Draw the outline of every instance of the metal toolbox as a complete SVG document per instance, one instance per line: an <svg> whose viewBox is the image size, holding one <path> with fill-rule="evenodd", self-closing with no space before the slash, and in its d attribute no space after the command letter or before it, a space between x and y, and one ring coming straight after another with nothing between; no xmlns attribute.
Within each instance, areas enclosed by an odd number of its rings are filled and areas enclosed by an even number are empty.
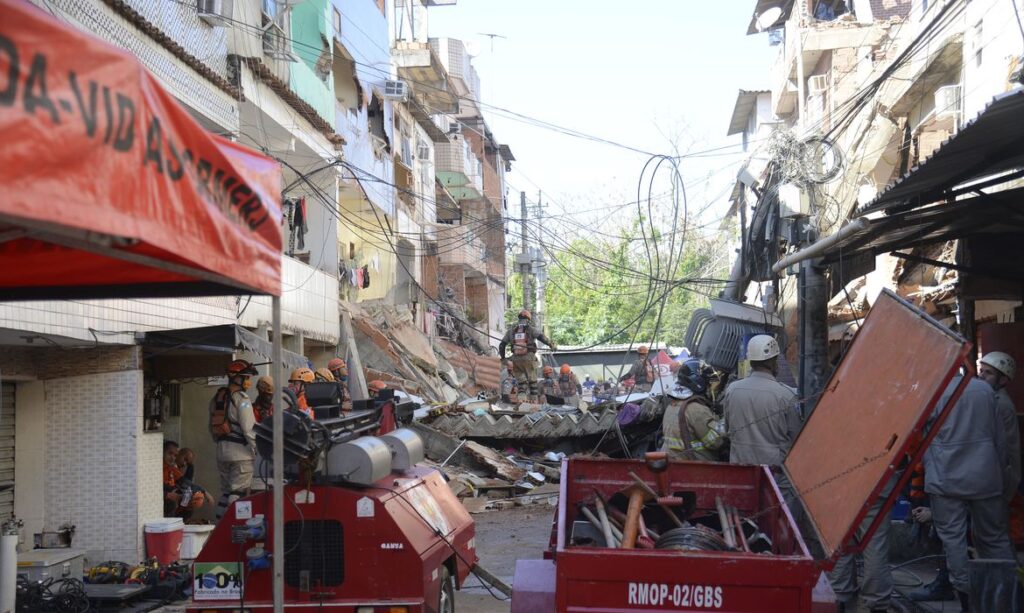
<svg viewBox="0 0 1024 613"><path fill-rule="evenodd" d="M26 576L29 581L43 581L50 578L72 578L81 580L83 576L85 552L81 550L61 548L57 549L38 549L18 554L17 569L17 574Z"/></svg>
<svg viewBox="0 0 1024 613"><path fill-rule="evenodd" d="M917 462L970 378L965 377L928 432L923 432L939 399L961 364L971 373L966 342L891 292L881 294L848 352L827 383L817 405L777 473L765 466L694 462L668 462L665 468L642 461L576 458L563 461L559 503L545 560L519 560L513 586L512 612L699 610L812 612L836 610L835 598L823 572L831 569L840 556L861 549L852 537L874 505L882 505L863 540L867 541L880 522L886 520L894 498L909 477L909 471L897 472L903 461ZM659 502L676 502L699 534L674 550L648 541L642 548L607 547L615 533L593 529L608 522L587 517L590 508L622 513L625 491L640 481L648 488L639 522L629 523L627 514L617 515L624 535L627 524L680 535ZM722 543L737 514L719 511L722 506L736 508L746 535L732 530L734 544ZM779 483L791 482L795 497L785 503ZM746 537L756 537L759 548L747 547ZM803 514L808 521L794 522L795 513Z"/></svg>

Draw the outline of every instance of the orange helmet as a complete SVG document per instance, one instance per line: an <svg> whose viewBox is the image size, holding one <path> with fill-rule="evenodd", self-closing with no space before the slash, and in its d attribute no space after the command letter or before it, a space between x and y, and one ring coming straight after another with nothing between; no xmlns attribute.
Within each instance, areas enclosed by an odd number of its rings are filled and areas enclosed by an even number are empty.
<svg viewBox="0 0 1024 613"><path fill-rule="evenodd" d="M532 315L530 311L526 309L524 309L519 312L518 317L522 319L532 320Z"/></svg>
<svg viewBox="0 0 1024 613"><path fill-rule="evenodd" d="M340 369L347 368L347 363L342 359L337 357L331 359L327 364L327 369L334 371Z"/></svg>
<svg viewBox="0 0 1024 613"><path fill-rule="evenodd" d="M564 375L571 374L571 369L568 363L564 364L560 367L560 374Z"/></svg>
<svg viewBox="0 0 1024 613"><path fill-rule="evenodd" d="M643 355L645 355L649 353L649 349L646 345L642 345L637 348L637 353Z"/></svg>
<svg viewBox="0 0 1024 613"><path fill-rule="evenodd" d="M553 368L550 366L544 366L542 370L543 375L546 376L553 374Z"/></svg>
<svg viewBox="0 0 1024 613"><path fill-rule="evenodd" d="M257 381L256 386L258 391L264 393L272 393L274 388L273 378L269 376L261 376Z"/></svg>
<svg viewBox="0 0 1024 613"><path fill-rule="evenodd" d="M335 381L333 374L326 368L318 368L315 372L315 377L326 382L331 382Z"/></svg>
<svg viewBox="0 0 1024 613"><path fill-rule="evenodd" d="M369 382L367 386L369 391L376 392L378 393L386 389L387 387L386 383L380 380L374 380Z"/></svg>
<svg viewBox="0 0 1024 613"><path fill-rule="evenodd" d="M258 374L252 363L241 359L231 361L227 369L227 373L229 377L233 376L242 375L246 376Z"/></svg>
<svg viewBox="0 0 1024 613"><path fill-rule="evenodd" d="M302 381L308 383L315 381L315 376L312 370L308 368L302 367L293 370L289 378L289 382L298 381Z"/></svg>

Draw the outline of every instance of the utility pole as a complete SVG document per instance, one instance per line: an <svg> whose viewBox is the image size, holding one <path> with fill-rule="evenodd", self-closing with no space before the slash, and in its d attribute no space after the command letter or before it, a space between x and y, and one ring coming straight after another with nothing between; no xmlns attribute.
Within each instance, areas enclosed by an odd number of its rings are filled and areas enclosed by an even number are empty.
<svg viewBox="0 0 1024 613"><path fill-rule="evenodd" d="M527 234L527 205L525 192L521 192L521 250L517 260L523 288L523 295L522 308L527 309L531 309L532 281L532 270L531 258L529 254Z"/></svg>
<svg viewBox="0 0 1024 613"><path fill-rule="evenodd" d="M539 329L544 330L544 326L546 314L546 271L543 267L545 263L544 251L543 228L543 215L542 192L538 190L537 212L538 228L538 240L540 247L540 253L537 262L539 268L536 273L537 285L536 308L537 312L535 316L536 325Z"/></svg>

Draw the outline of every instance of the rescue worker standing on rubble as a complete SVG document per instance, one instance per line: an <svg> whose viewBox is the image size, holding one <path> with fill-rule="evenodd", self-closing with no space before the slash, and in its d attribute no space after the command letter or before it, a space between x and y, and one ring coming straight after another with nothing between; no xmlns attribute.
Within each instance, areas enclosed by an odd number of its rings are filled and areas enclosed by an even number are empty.
<svg viewBox="0 0 1024 613"><path fill-rule="evenodd" d="M501 401L508 403L518 403L518 398L517 381L513 372L513 366L511 362L506 362L506 370L502 373L501 388Z"/></svg>
<svg viewBox="0 0 1024 613"><path fill-rule="evenodd" d="M555 388L554 371L552 367L545 365L542 369L542 376L539 382L540 391L544 401L546 402L549 395L553 397L556 395Z"/></svg>
<svg viewBox="0 0 1024 613"><path fill-rule="evenodd" d="M528 381L529 391L529 402L539 402L539 395L536 382L536 361L537 341L542 342L552 350L557 350L557 346L542 333L531 325L532 316L529 310L523 309L519 314L517 324L510 328L500 342L498 349L499 356L503 362L506 358L506 348L511 345L512 349L512 355L513 373L518 381Z"/></svg>
<svg viewBox="0 0 1024 613"><path fill-rule="evenodd" d="M969 611L968 532L970 528L978 558L997 560L1016 560L1008 534L1008 516L1004 496L1009 462L1006 437L997 408L996 394L990 385L978 378L972 378L924 454L925 490L931 500L931 517L945 552L949 575L963 611ZM950 382L936 406L930 419L935 419L949 401L963 377L959 374Z"/></svg>
<svg viewBox="0 0 1024 613"><path fill-rule="evenodd" d="M252 480L255 451L255 436L253 430L255 423L253 408L246 391L251 386L251 377L258 374L252 364L245 360L234 360L227 368L229 387L218 389L209 404L209 429L216 445L216 457L220 481L221 492L216 511L216 519L220 519L230 504L249 493Z"/></svg>
<svg viewBox="0 0 1024 613"><path fill-rule="evenodd" d="M629 393L636 392L647 392L651 391L656 375L654 366L649 359L649 350L646 345L642 345L637 348L638 359L634 363L630 371L621 377L618 381L633 381L633 385L628 391Z"/></svg>
<svg viewBox="0 0 1024 613"><path fill-rule="evenodd" d="M665 411L662 424L663 440L662 450L673 460L722 461L721 453L725 440L724 420L711 409L712 403L707 397L714 370L699 359L689 359L677 370L676 387L667 394L671 399Z"/></svg>
<svg viewBox="0 0 1024 613"><path fill-rule="evenodd" d="M568 364L563 364L560 368L558 377L551 379L551 391L545 390L545 394L554 397L548 401L554 400L556 402L560 401L563 405L579 407L580 397L582 388Z"/></svg>

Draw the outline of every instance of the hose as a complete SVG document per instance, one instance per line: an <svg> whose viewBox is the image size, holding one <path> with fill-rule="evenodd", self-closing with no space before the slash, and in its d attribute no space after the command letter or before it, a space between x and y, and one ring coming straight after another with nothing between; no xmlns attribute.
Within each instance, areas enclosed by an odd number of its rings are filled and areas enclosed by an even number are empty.
<svg viewBox="0 0 1024 613"><path fill-rule="evenodd" d="M655 549L669 549L681 551L734 551L735 549L727 545L720 533L704 526L698 525L672 529L662 534L655 544Z"/></svg>

